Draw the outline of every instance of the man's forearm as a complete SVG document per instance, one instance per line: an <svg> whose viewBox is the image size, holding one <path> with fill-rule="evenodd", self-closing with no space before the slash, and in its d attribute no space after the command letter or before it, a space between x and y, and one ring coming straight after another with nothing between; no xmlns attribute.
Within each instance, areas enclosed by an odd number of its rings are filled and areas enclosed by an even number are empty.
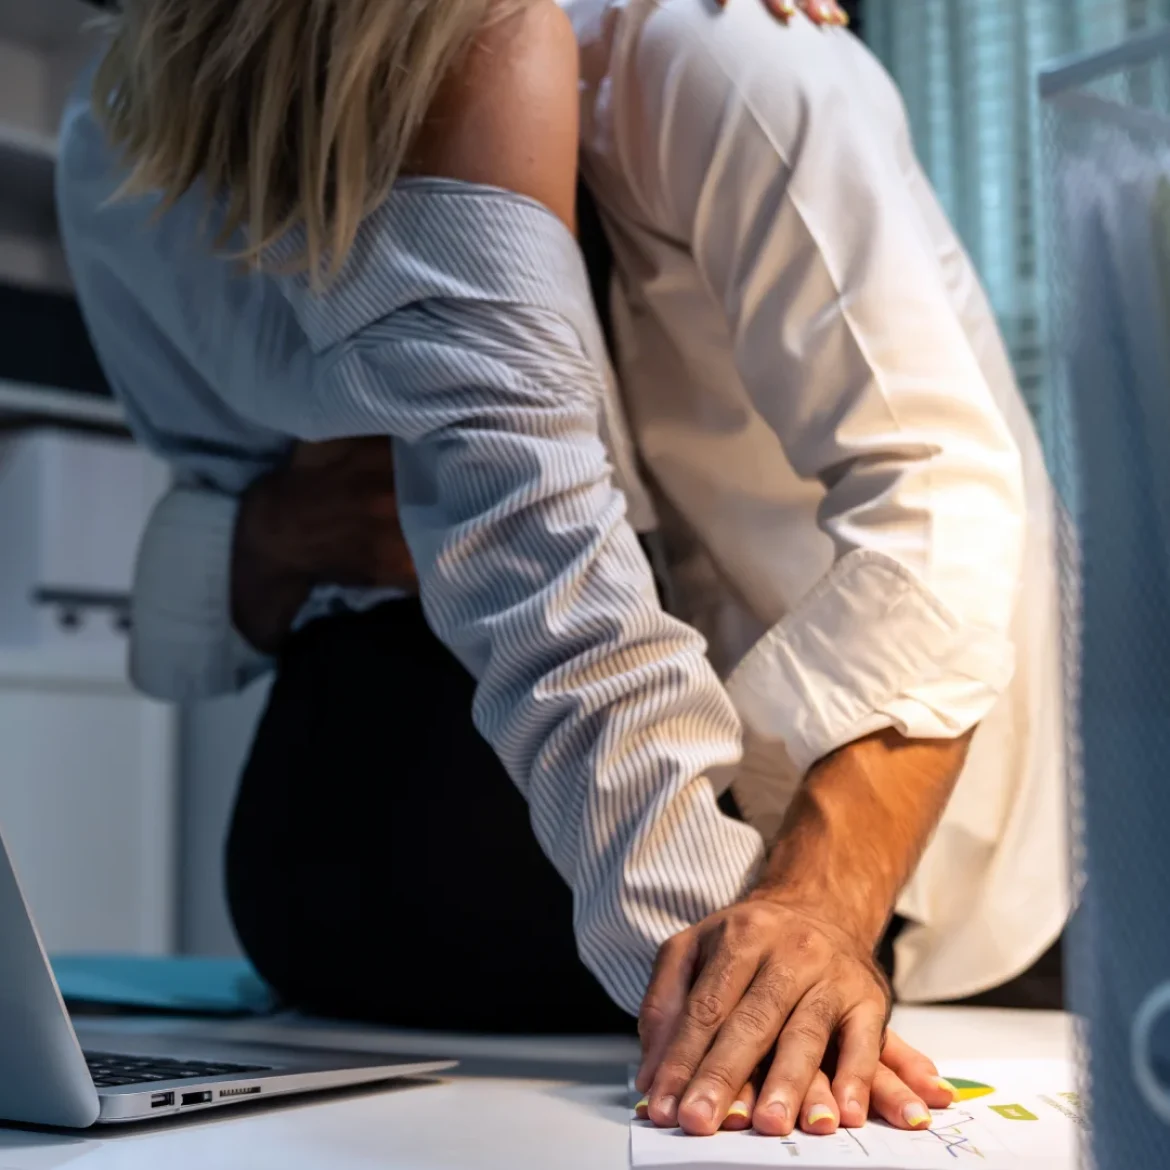
<svg viewBox="0 0 1170 1170"><path fill-rule="evenodd" d="M230 612L235 627L252 646L266 654L277 653L311 590L312 582L308 575L292 570L287 557L278 556L283 544L296 547L296 541L284 535L289 529L290 522L299 519L296 509L285 501L279 491L288 473L278 472L258 479L241 500L232 546L232 563L230 579Z"/></svg>
<svg viewBox="0 0 1170 1170"><path fill-rule="evenodd" d="M955 740L908 740L892 731L883 731L842 748L816 766L796 796L753 896L775 898L801 906L817 916L829 916L858 938L877 944L901 889L911 875L949 799L967 755L971 734Z"/></svg>

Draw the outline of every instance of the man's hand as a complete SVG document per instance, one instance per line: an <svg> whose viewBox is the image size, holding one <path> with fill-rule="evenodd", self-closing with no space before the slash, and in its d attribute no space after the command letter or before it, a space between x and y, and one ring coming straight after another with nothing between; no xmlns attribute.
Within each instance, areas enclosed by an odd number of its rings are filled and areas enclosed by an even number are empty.
<svg viewBox="0 0 1170 1170"><path fill-rule="evenodd" d="M839 1047L833 1090L846 1125L861 1125L868 1115L870 1087L879 1063L890 1006L889 986L873 959L873 944L819 915L817 908L786 903L782 892L761 891L670 939L662 948L639 1021L645 1056L638 1087L655 1067L649 1116L657 1125L681 1125L688 1133L709 1134L720 1128L738 1091L776 1045L754 1112L754 1127L762 1133L787 1135L797 1125L805 1098L835 1036Z"/></svg>
<svg viewBox="0 0 1170 1170"><path fill-rule="evenodd" d="M930 1110L947 1108L955 1101L955 1087L940 1076L937 1067L893 1032L888 1032L880 1064L874 1077L870 1101L870 1116L882 1119L896 1128L919 1129L929 1124ZM821 1135L834 1132L843 1121L849 1127L858 1125L857 1119L843 1119L826 1072L818 1071L804 1099L799 1118L800 1127L807 1133ZM757 1074L736 1096L722 1127L729 1130L740 1130L752 1127L761 1080ZM648 1115L648 1101L644 1098L636 1108L637 1117L644 1120Z"/></svg>
<svg viewBox="0 0 1170 1170"><path fill-rule="evenodd" d="M387 438L364 438L298 446L289 464L254 482L241 501L234 538L232 576L232 616L237 629L260 651L277 652L299 610L315 585L392 586L414 591L417 587L413 564L398 522L390 444Z"/></svg>
<svg viewBox="0 0 1170 1170"><path fill-rule="evenodd" d="M824 1061L833 1066L832 1093L843 1125L861 1125L867 1116L889 1011L889 988L873 957L899 891L911 872L951 793L968 749L969 735L955 741L915 742L886 731L843 748L815 768L794 800L758 887L748 898L668 940L661 949L639 1019L644 1059L636 1083L649 1096L648 1117L660 1126L680 1125L690 1133L711 1134L721 1126L738 1092L765 1060L769 1064L753 1115L756 1129L769 1134L791 1133Z"/></svg>

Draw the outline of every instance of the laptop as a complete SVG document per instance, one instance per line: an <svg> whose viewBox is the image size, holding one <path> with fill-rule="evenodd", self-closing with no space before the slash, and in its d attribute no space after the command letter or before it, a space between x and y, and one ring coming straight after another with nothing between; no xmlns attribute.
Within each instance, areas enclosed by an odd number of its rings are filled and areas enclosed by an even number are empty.
<svg viewBox="0 0 1170 1170"><path fill-rule="evenodd" d="M0 1121L79 1129L101 1124L140 1122L264 1100L270 1097L337 1089L430 1074L452 1067L456 1061L303 1051L292 1047L265 1047L208 1042L135 1032L113 1042L109 1031L96 1033L94 1046L87 1046L69 1016L3 840L0 836Z"/></svg>

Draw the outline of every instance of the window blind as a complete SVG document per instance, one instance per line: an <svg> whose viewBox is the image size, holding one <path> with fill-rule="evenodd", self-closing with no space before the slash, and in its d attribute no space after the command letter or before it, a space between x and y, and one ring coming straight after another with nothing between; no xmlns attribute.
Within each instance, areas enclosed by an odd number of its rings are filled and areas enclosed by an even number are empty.
<svg viewBox="0 0 1170 1170"><path fill-rule="evenodd" d="M865 0L864 37L901 87L922 163L981 274L1007 342L1024 395L1035 414L1043 409L1046 377L1044 338L1046 312L1041 245L1043 238L1040 150L1036 77L1039 66L1066 54L1106 48L1140 31L1170 22L1170 0Z"/></svg>

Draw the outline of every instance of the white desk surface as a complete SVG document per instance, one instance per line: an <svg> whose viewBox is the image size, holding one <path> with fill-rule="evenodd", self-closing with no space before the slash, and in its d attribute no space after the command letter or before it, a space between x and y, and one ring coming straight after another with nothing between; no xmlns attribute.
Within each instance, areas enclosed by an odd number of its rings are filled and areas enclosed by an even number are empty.
<svg viewBox="0 0 1170 1170"><path fill-rule="evenodd" d="M362 1049L424 1050L468 1057L466 1069L431 1083L213 1112L187 1121L75 1135L0 1129L0 1170L163 1170L452 1170L627 1170L627 1128L631 1099L625 1085L625 1066L637 1051L630 1042L478 1039L365 1032ZM1069 1058L1072 1033L1067 1018L1057 1014L963 1009L900 1009L893 1025L909 1040L940 1061L994 1057ZM330 1047L339 1043L335 1028L321 1033ZM260 1040L256 1025L244 1025L249 1039ZM125 1026L111 1021L111 1031Z"/></svg>

